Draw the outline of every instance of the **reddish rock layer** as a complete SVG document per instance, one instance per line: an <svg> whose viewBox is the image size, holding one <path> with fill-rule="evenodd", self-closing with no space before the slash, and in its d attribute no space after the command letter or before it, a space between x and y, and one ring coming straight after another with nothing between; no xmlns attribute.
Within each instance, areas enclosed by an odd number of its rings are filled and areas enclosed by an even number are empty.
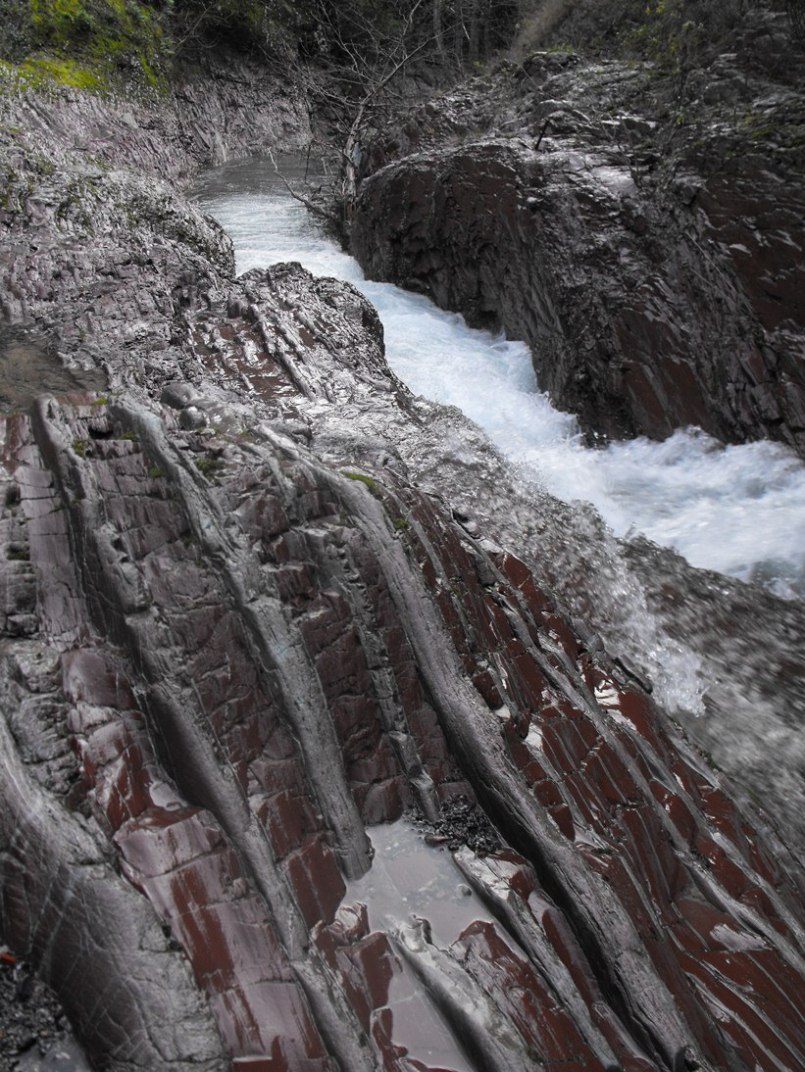
<svg viewBox="0 0 805 1072"><path fill-rule="evenodd" d="M265 429L226 436L181 429L172 408L76 399L40 403L31 417L4 421L6 625L3 655L5 690L29 693L25 727L12 721L31 787L59 816L58 827L36 831L38 851L54 851L55 830L80 830L100 854L95 897L124 897L163 928L138 953L151 959L145 977L130 978L114 961L115 927L92 914L96 948L84 954L106 981L100 1003L121 1034L132 1030L118 1015L121 1000L141 1010L186 962L204 1002L204 1022L236 1069L426 1069L416 1050L397 1044L389 989L394 978L444 1018L474 1069L505 1070L561 1063L573 1069L678 1069L684 1067L796 1069L803 1057L796 890L710 772L669 740L663 716L637 686L591 655L518 559L468 536L438 505L392 472L331 468L299 444ZM506 846L485 858L461 849L455 858L496 922L478 921L446 949L432 943L426 927L370 931L364 910L344 904L345 881L371 866L365 825L395 819L412 806L431 818L457 793L479 802ZM35 954L58 988L66 985L41 913L53 912L49 875L17 856L30 839L13 779L4 799L4 917L11 942ZM81 1001L74 1010L77 1028L97 1059L114 1063L115 1037ZM264 348L261 394L268 403L292 396L292 375ZM217 321L234 354L253 328L230 303L231 318ZM183 1067L198 1057L176 1051L118 1067ZM87 941L86 923L64 905L63 927L73 945ZM49 668L48 687L21 659L36 652Z"/></svg>
<svg viewBox="0 0 805 1072"><path fill-rule="evenodd" d="M0 692L0 919L3 938L58 990L78 1035L99 1069L280 1072L438 1072L446 1063L481 1072L516 1072L558 1065L583 1070L791 1072L803 1066L801 897L793 878L730 800L728 788L671 735L672 724L629 674L571 625L519 558L459 525L449 508L414 485L379 433L420 436L420 413L386 368L377 316L353 289L288 266L231 280L231 252L220 232L158 183L86 169L62 144L50 169L17 186L3 212L12 252L0 251L9 317L50 330L59 347L110 376L109 393L48 396L2 420ZM376 920L347 890L373 863L368 828L412 810L433 830L460 806L473 809L495 851L451 850L479 912L453 941L439 940L427 919ZM68 188L78 174L85 180L85 214L70 211ZM50 132L74 130L72 105L50 117ZM46 126L47 108L18 106Z"/></svg>

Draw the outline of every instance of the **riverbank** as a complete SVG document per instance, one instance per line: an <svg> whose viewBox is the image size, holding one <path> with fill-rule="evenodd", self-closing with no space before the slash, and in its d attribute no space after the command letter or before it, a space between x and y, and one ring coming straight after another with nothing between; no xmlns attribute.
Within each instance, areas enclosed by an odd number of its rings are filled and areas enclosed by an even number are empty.
<svg viewBox="0 0 805 1072"><path fill-rule="evenodd" d="M370 277L399 283L431 296L441 307L461 311L473 325L499 328L532 347L537 380L560 407L575 414L591 438L664 437L691 424L727 443L773 438L805 454L805 294L802 172L805 165L805 51L787 35L785 14L761 8L745 15L705 66L691 54L682 73L667 62L555 49L495 69L395 119L365 147L351 239L355 254Z"/></svg>

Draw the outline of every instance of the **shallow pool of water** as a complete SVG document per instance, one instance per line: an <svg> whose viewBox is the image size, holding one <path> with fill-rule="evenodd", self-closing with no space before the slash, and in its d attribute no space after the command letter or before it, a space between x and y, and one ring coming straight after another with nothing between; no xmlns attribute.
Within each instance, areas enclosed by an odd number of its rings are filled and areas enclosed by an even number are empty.
<svg viewBox="0 0 805 1072"><path fill-rule="evenodd" d="M19 329L3 328L0 332L0 413L5 414L26 411L37 397L99 391L105 389L107 382L103 373L96 370L84 370L65 367L58 355L45 339Z"/></svg>
<svg viewBox="0 0 805 1072"><path fill-rule="evenodd" d="M393 823L375 826L368 831L374 850L372 866L367 874L348 885L343 904L361 903L367 906L370 929L396 934L406 925L418 920L426 920L432 943L441 948L448 948L468 925L477 920L492 922L492 917L469 889L449 850L426 845L421 831L405 818ZM436 1067L450 1068L456 1072L470 1072L471 1068L456 1038L432 1003L424 998L422 988L403 961L399 960L390 981L386 1004L393 1016L393 1037L396 1044L405 1046L410 1053Z"/></svg>

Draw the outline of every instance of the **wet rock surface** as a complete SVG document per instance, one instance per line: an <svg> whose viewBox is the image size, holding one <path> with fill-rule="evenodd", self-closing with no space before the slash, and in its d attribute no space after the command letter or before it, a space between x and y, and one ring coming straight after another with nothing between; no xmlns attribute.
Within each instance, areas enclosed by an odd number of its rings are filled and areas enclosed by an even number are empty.
<svg viewBox="0 0 805 1072"><path fill-rule="evenodd" d="M427 105L376 138L367 148L352 231L353 250L371 277L390 280L426 293L444 307L462 311L475 326L496 326L531 345L539 383L592 434L663 437L679 426L696 425L726 441L778 438L802 454L805 450L805 326L803 252L803 55L773 35L775 16L758 11L731 53L716 57L706 70L693 71L682 86L655 66L606 59L587 64L571 53L543 52ZM763 48L785 52L787 64L762 62Z"/></svg>
<svg viewBox="0 0 805 1072"><path fill-rule="evenodd" d="M0 270L8 291L6 318L46 333L66 360L105 373L104 391L49 393L2 419L0 558L3 598L0 652L0 921L3 939L52 985L90 1061L99 1069L251 1069L257 1072L438 1072L435 1037L448 1038L461 1068L495 1072L559 1065L574 1070L795 1069L802 1065L802 889L775 837L733 804L729 785L688 747L638 678L565 613L525 560L444 499L459 470L486 484L485 460L461 461L478 434L452 413L414 401L386 368L377 314L354 289L286 264L233 279L231 250L220 230L160 181L177 170L159 137L129 153L125 130L147 130L147 112L129 126L110 105L107 156L71 221L59 209L77 167L76 134L96 139L102 104L28 98L6 105L10 118L35 116L6 146L27 159L35 136L51 159L9 204ZM450 943L439 942L425 918L374 928L347 888L373 866L368 828L414 812L446 846L483 911ZM282 145L282 109L254 120L262 136ZM205 118L215 114L215 97L197 104ZM412 1035L405 1016L433 1026Z"/></svg>
<svg viewBox="0 0 805 1072"><path fill-rule="evenodd" d="M128 1042L126 1067L220 1066L212 1038L233 1058L277 1054L281 1067L399 1067L393 1031L363 947L370 934L343 934L345 882L370 867L364 824L395 819L414 803L438 824L441 801L476 798L501 838L496 851L456 856L477 896L498 908L500 923L467 931L446 950L419 934L387 932L388 956L402 958L449 1022L461 1024L469 1007L485 1010L466 1047L475 1068L531 1067L536 1052L558 1060L573 1037L578 1067L666 1068L692 1039L700 1060L717 1068L725 1050L749 1067L773 1045L784 1067L796 1067L795 1014L785 995L795 993L796 890L705 767L668 743L659 714L640 690L619 683L603 656L594 660L512 554L481 552L426 498L389 472L378 477L334 470L267 430L199 447L165 410L52 399L6 425L6 465L26 513L29 560L16 563L23 587L42 575L36 624L4 653L19 714L9 725L4 755L13 788L5 813L4 918L14 944L42 957L43 914L67 912L49 877L30 857L31 846L54 853L49 830L28 813L32 800L44 798L70 842L58 852L65 891L85 906L66 915L75 944L86 925L104 938L94 957L108 1019L81 994L62 993L78 1033L96 1059ZM156 1011L168 980L175 1017L168 1038ZM107 988L124 960L125 1018ZM93 876L86 889L72 845L79 842ZM560 965L570 974L565 995L549 1001ZM763 981L772 973L790 984L770 995ZM701 1003L731 1011L716 1027ZM63 986L63 962L51 965L54 985ZM192 978L206 1000L204 1011L193 1001ZM509 1006L513 986L529 999ZM219 458L214 474L197 463Z"/></svg>

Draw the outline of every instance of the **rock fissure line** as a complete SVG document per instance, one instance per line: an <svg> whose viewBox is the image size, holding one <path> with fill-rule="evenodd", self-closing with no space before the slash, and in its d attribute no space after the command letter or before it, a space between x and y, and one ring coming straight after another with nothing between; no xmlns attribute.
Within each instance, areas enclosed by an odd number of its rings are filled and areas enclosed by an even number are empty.
<svg viewBox="0 0 805 1072"><path fill-rule="evenodd" d="M257 574L248 552L242 552L220 531L218 519L213 516L186 476L184 469L178 468L156 421L146 423L132 414L127 415L181 490L184 509L205 550L215 561L221 576L245 622L250 626L259 662L276 678L286 715L292 723L316 797L337 839L339 856L347 878L357 878L370 867L368 838L345 782L338 744L331 730L324 697L316 688L317 678L305 656L301 641L287 645L290 627L275 593L270 592L261 601L257 594L267 581L265 574Z"/></svg>
<svg viewBox="0 0 805 1072"><path fill-rule="evenodd" d="M361 1031L350 1006L340 999L327 967L318 961L307 935L307 928L285 881L276 869L265 834L250 811L247 794L240 786L235 769L213 733L199 697L201 717L188 715L196 706L175 697L158 683L164 672L150 652L148 641L135 642L140 671L149 685L145 709L153 711L152 722L158 736L167 741L180 787L191 801L195 798L220 822L270 909L293 967L306 992L325 1035L344 1066L357 1070L375 1068L360 1044ZM177 467L156 426L142 414L119 410L127 425L136 429L149 454L157 458L183 493L182 509L187 513L205 551L222 563L219 576L232 577L233 546L220 532L216 518L193 497L194 484L188 485L184 470ZM55 441L52 424L43 429L49 438L53 458L66 458L69 440ZM328 793L316 793L328 810L337 797L331 787L340 765L328 773ZM102 530L82 519L74 529L89 535ZM123 630L137 636L138 625L125 615ZM239 584L235 592L248 622L246 600ZM368 845L362 824L356 824L361 840ZM272 659L273 669L282 676L281 664ZM107 607L114 614L120 610L111 603ZM352 1029L345 1033L343 1024L352 1022ZM103 554L94 554L94 561L103 561ZM315 769L322 769L317 755ZM302 703L297 695L294 704Z"/></svg>
<svg viewBox="0 0 805 1072"><path fill-rule="evenodd" d="M609 935L619 932L618 944L623 950L642 947L620 915L619 909L602 884L595 884L593 892L573 867L566 868L558 838L546 838L550 825L518 788L500 743L476 714L478 699L468 690L442 639L445 631L435 623L428 603L411 583L410 576L397 548L381 537L385 526L380 506L365 502L362 517L384 570L417 655L419 664L437 704L452 743L469 771L480 798L488 803L501 827L517 832L515 843L523 846L549 890L563 890L562 882L550 876L561 873L571 886L581 879L578 890L561 898L573 918L579 903L607 907ZM583 911L575 921L583 936L581 943L597 970L602 970L604 985L613 984L604 956L596 952L605 935L598 922L584 916ZM676 1031L676 1039L659 1042L666 1054L673 1054L686 1041L687 1033L681 1024L663 1016L656 1004L645 1020L651 1026L646 1037L662 1040L666 1030ZM345 488L344 496L357 512L356 495L361 493ZM632 962L629 968L639 980L644 973L641 964ZM645 993L631 997L638 1008L649 995ZM612 989L617 993L621 988L617 984Z"/></svg>

